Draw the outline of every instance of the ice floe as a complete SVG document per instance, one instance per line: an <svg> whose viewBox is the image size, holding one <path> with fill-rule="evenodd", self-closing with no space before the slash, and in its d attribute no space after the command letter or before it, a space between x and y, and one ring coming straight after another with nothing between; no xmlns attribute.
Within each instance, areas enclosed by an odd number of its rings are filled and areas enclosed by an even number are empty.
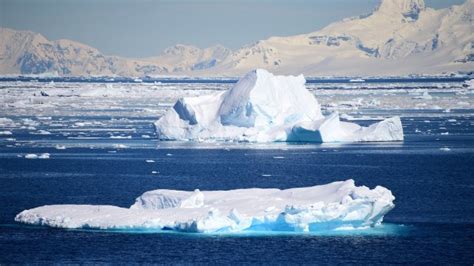
<svg viewBox="0 0 474 266"><path fill-rule="evenodd" d="M187 97L179 99L171 109L154 124L160 139L165 140L182 140L205 141L214 140L260 142L290 141L301 142L342 142L365 141L403 141L403 129L399 117L393 117L367 127L362 127L353 123L340 121L338 113L335 112L326 117L321 113L321 107L315 97L305 86L306 79L302 76L276 76L262 69L258 69L250 72L242 78L238 82L232 89L198 97ZM363 99L358 99L349 103L360 105Z"/></svg>
<svg viewBox="0 0 474 266"><path fill-rule="evenodd" d="M10 131L6 130L7 131L0 131L0 135L10 135L14 134Z"/></svg>
<svg viewBox="0 0 474 266"><path fill-rule="evenodd" d="M181 191L161 189L147 192L140 196L130 208L124 208L106 205L49 205L23 211L16 216L15 220L22 223L62 228L78 228L140 230L169 230L210 233L224 232L261 231L290 231L313 232L346 228L360 229L376 226L382 222L384 215L394 207L394 197L390 190L380 186L370 189L364 186L355 186L353 179L319 186L287 189L260 189L256 188L221 191Z"/></svg>
<svg viewBox="0 0 474 266"><path fill-rule="evenodd" d="M24 158L29 159L48 159L50 158L50 154L48 153L43 153L38 155L36 154L26 154L24 157Z"/></svg>

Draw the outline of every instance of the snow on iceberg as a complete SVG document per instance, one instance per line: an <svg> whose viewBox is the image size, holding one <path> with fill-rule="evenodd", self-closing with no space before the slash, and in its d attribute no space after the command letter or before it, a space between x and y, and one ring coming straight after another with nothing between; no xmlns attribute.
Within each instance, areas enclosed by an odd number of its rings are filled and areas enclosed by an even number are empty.
<svg viewBox="0 0 474 266"><path fill-rule="evenodd" d="M280 231L317 232L342 229L362 229L377 226L382 222L384 215L394 207L394 197L389 189L379 186L373 189L363 186L356 187L352 180L317 186L282 190L278 189L241 189L225 191L181 191L161 189L147 192L140 196L130 208L123 208L114 206L86 205L49 205L23 211L14 218L16 222L62 228L82 228L128 230L172 230L186 232L219 233L237 232Z"/></svg>
<svg viewBox="0 0 474 266"><path fill-rule="evenodd" d="M204 141L214 140L260 142L290 141L301 142L342 142L365 141L403 141L403 129L399 117L394 117L368 127L362 127L353 123L340 121L338 113L334 113L325 118L321 112L321 108L317 100L311 92L306 89L305 85L306 79L302 76L276 76L263 69L258 69L248 73L230 90L209 95L194 97L180 98L171 109L154 124L158 135L161 140L181 140Z"/></svg>

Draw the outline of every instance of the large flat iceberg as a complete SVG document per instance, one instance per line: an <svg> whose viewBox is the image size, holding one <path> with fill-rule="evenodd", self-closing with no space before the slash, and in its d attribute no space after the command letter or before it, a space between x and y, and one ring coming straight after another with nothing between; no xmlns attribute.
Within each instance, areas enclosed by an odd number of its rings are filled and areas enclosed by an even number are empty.
<svg viewBox="0 0 474 266"><path fill-rule="evenodd" d="M179 191L162 189L147 192L140 196L130 208L123 208L114 206L86 205L49 205L23 211L16 216L15 220L22 223L62 228L81 228L131 230L173 230L187 232L219 233L223 232L288 231L313 232L344 229L359 229L373 227L381 223L385 214L394 207L393 200L395 199L390 190L380 186L373 189L363 186L356 187L352 180L317 186L282 190L278 189L241 189L225 191Z"/></svg>
<svg viewBox="0 0 474 266"><path fill-rule="evenodd" d="M304 76L276 76L263 69L258 69L248 73L230 90L209 95L194 97L187 97L179 99L172 108L155 123L155 127L160 140L182 140L205 141L213 140L232 141L265 142L285 141L306 142L399 141L403 140L403 129L399 117L393 117L367 127L362 127L353 123L340 121L338 113L334 113L326 117L322 114L320 105L312 93L306 89Z"/></svg>

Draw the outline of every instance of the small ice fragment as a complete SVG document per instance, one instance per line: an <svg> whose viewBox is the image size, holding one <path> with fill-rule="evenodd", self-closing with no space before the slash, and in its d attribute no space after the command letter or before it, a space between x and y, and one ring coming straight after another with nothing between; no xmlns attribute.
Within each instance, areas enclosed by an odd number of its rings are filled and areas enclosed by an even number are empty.
<svg viewBox="0 0 474 266"><path fill-rule="evenodd" d="M455 119L448 119L448 122L455 123L453 122L457 122L457 120Z"/></svg>
<svg viewBox="0 0 474 266"><path fill-rule="evenodd" d="M447 147L443 147L439 149L442 151L447 151L445 152L451 151L451 149Z"/></svg>
<svg viewBox="0 0 474 266"><path fill-rule="evenodd" d="M156 161L149 159L145 161L148 163L153 163Z"/></svg>
<svg viewBox="0 0 474 266"><path fill-rule="evenodd" d="M34 154L26 154L25 157L27 159L37 159L38 157L38 155Z"/></svg>
<svg viewBox="0 0 474 266"><path fill-rule="evenodd" d="M129 136L115 136L113 135L109 137L112 139L130 139L133 137Z"/></svg>
<svg viewBox="0 0 474 266"><path fill-rule="evenodd" d="M442 132L441 135L449 135L449 132Z"/></svg>
<svg viewBox="0 0 474 266"><path fill-rule="evenodd" d="M12 135L12 132L7 130L8 131L0 131L0 135Z"/></svg>
<svg viewBox="0 0 474 266"><path fill-rule="evenodd" d="M273 159L283 159L286 157L282 156L273 156Z"/></svg>
<svg viewBox="0 0 474 266"><path fill-rule="evenodd" d="M166 156L170 157L174 155L170 153L168 153L167 152Z"/></svg>
<svg viewBox="0 0 474 266"><path fill-rule="evenodd" d="M265 177L270 177L273 175L269 174L263 174L260 176Z"/></svg>
<svg viewBox="0 0 474 266"><path fill-rule="evenodd" d="M49 159L50 158L50 154L48 153L43 153L37 157L40 159Z"/></svg>
<svg viewBox="0 0 474 266"><path fill-rule="evenodd" d="M54 147L58 150L65 150L66 148L66 146L62 145L57 145Z"/></svg>
<svg viewBox="0 0 474 266"><path fill-rule="evenodd" d="M154 174L158 174L160 172L156 171L152 171L151 173Z"/></svg>
<svg viewBox="0 0 474 266"><path fill-rule="evenodd" d="M48 131L44 130L39 130L35 133L41 135L49 135L52 134Z"/></svg>
<svg viewBox="0 0 474 266"><path fill-rule="evenodd" d="M123 144L114 144L114 146L113 144L114 148L120 149L124 149L129 147Z"/></svg>
<svg viewBox="0 0 474 266"><path fill-rule="evenodd" d="M148 139L151 138L149 137L151 136L145 134L140 136L143 138Z"/></svg>

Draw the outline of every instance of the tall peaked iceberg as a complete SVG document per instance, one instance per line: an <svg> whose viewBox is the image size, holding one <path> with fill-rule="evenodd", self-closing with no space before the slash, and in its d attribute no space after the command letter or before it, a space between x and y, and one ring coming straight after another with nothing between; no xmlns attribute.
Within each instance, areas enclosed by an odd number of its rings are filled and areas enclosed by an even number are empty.
<svg viewBox="0 0 474 266"><path fill-rule="evenodd" d="M276 76L263 69L257 69L248 73L230 90L209 95L194 97L180 98L171 109L154 124L159 138L163 140L181 140L204 141L214 140L231 141L266 142L286 141L303 142L342 142L365 141L403 141L403 130L399 117L393 117L367 127L362 127L356 124L340 121L337 112L326 117L322 114L320 105L314 95L306 89L304 76Z"/></svg>

